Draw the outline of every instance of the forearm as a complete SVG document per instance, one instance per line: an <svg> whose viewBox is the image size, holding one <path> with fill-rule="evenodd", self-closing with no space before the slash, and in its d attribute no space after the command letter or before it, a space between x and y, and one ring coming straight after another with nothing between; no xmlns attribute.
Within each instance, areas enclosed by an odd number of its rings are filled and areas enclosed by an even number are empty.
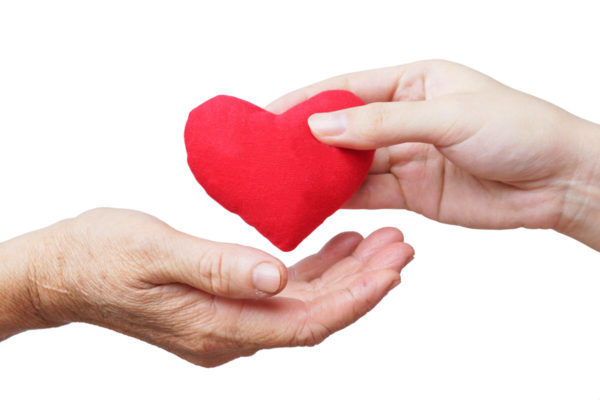
<svg viewBox="0 0 600 400"><path fill-rule="evenodd" d="M13 256L7 248L7 243L3 243L0 247L0 330L0 340L3 340L15 334L28 329L28 324L27 320L31 314L31 304L29 303L28 286L25 278L23 280L23 274L16 269L13 260Z"/></svg>
<svg viewBox="0 0 600 400"><path fill-rule="evenodd" d="M563 207L562 218L557 230L586 244L596 250L600 251L600 126L586 121L579 121L578 126L581 131L580 141L576 146L577 150L576 158L578 166L573 175L573 179L568 184L568 189L565 195Z"/></svg>
<svg viewBox="0 0 600 400"><path fill-rule="evenodd" d="M38 329L61 325L61 323L49 320L45 314L48 303L48 297L40 298L40 284L46 286L53 269L48 267L56 264L60 258L56 244L55 227L51 227L21 236L0 244L0 341L18 333L31 329Z"/></svg>

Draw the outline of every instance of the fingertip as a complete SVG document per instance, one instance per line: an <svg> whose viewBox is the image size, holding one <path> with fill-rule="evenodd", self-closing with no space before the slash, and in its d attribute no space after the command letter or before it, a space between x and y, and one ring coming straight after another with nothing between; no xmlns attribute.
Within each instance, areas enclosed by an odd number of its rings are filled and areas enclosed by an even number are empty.
<svg viewBox="0 0 600 400"><path fill-rule="evenodd" d="M339 249L345 249L349 252L353 251L360 243L363 239L363 236L357 232L348 231L350 232L343 232L335 236L331 239L324 245L320 251L320 253L325 253Z"/></svg>
<svg viewBox="0 0 600 400"><path fill-rule="evenodd" d="M342 135L346 131L347 123L347 119L344 111L336 111L335 112L325 113L320 113L312 114L307 121L310 128L314 136L319 140L326 140L329 138Z"/></svg>
<svg viewBox="0 0 600 400"><path fill-rule="evenodd" d="M381 228L371 233L355 250L355 256L364 261L368 260L372 256L389 243L396 242L402 242L404 239L402 232L396 228L390 227L384 227L386 228Z"/></svg>
<svg viewBox="0 0 600 400"><path fill-rule="evenodd" d="M284 112L285 110L283 106L280 101L277 100L273 102L264 107L264 111L265 110L273 114L280 114Z"/></svg>
<svg viewBox="0 0 600 400"><path fill-rule="evenodd" d="M405 246L406 246L408 251L410 255L410 260L412 260L414 258L415 254L415 250L413 246L407 243L403 242Z"/></svg>
<svg viewBox="0 0 600 400"><path fill-rule="evenodd" d="M403 242L393 242L388 244L378 251L369 261L367 265L367 269L387 269L395 271L399 273L414 257L414 249L409 245Z"/></svg>
<svg viewBox="0 0 600 400"><path fill-rule="evenodd" d="M252 281L258 297L272 296L282 291L287 284L287 270L283 264L278 261L271 260L267 262L261 262L253 268L252 275Z"/></svg>
<svg viewBox="0 0 600 400"><path fill-rule="evenodd" d="M384 227L380 228L373 232L369 236L384 238L384 237L388 240L400 241L400 242L404 241L404 237L402 232L398 229L394 227Z"/></svg>
<svg viewBox="0 0 600 400"><path fill-rule="evenodd" d="M292 107L308 98L305 92L301 90L295 90L280 97L269 104L264 108L265 110L275 114L281 114L285 112Z"/></svg>
<svg viewBox="0 0 600 400"><path fill-rule="evenodd" d="M260 298L274 295L282 291L287 284L288 276L286 266L282 261L268 253L258 249L237 244L223 244L221 250L222 257L219 270L214 273L220 281L220 285L226 293L226 297L239 298Z"/></svg>

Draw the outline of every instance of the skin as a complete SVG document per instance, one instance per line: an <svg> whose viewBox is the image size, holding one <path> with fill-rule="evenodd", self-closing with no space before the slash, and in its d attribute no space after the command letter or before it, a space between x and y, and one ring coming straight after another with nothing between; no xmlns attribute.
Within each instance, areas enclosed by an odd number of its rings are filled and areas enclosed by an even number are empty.
<svg viewBox="0 0 600 400"><path fill-rule="evenodd" d="M411 210L440 222L476 228L503 229L520 227L555 229L600 251L600 126L581 119L547 102L503 85L489 77L464 66L446 61L434 60L334 77L288 94L266 108L277 114L324 90L342 89L351 91L363 99L366 105L336 112L312 115L308 122L315 137L326 144L355 149L377 149L374 163L366 181L345 207L350 208L399 208Z"/></svg>
<svg viewBox="0 0 600 400"><path fill-rule="evenodd" d="M100 209L0 244L0 340L25 330L61 325L78 320L104 326L158 345L197 365L212 366L271 347L313 345L367 313L400 279L399 272L415 254L395 228L384 228L364 239L355 233L344 233L333 239L319 252L287 270L279 261L261 251L236 245L211 242L186 235L145 214L126 210ZM600 251L600 127L548 103L505 86L467 67L444 61L428 61L384 69L361 72L333 78L286 95L267 108L278 113L324 90L346 89L360 96L368 105L333 113L312 115L308 122L315 136L324 143L348 148L377 150L371 173L348 204L348 208L405 208L442 222L478 228L502 229L520 227L556 229ZM279 266L281 283L274 293L259 292L252 282L254 268L264 262Z"/></svg>
<svg viewBox="0 0 600 400"><path fill-rule="evenodd" d="M248 356L261 349L289 346L312 346L360 318L379 302L400 280L400 271L413 257L413 248L404 243L401 232L393 228L380 229L364 239L358 233L348 232L336 236L318 252L288 269L277 259L259 250L237 245L207 241L177 231L154 217L133 210L98 209L0 244L0 341L25 330L59 326L78 321L99 325L157 345L195 364L207 367L217 366L241 356ZM253 274L257 266L266 262L277 267L280 273L280 282L274 293L261 292L254 287Z"/></svg>

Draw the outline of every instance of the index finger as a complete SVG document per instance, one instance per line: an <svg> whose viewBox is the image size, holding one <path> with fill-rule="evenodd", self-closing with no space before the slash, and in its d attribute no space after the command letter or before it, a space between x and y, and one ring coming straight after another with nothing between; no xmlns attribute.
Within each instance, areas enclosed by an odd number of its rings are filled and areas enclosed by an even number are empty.
<svg viewBox="0 0 600 400"><path fill-rule="evenodd" d="M346 90L353 93L362 99L365 103L391 101L397 88L404 69L398 66L362 71L333 77L286 94L268 105L265 109L273 113L279 114L321 92L327 90Z"/></svg>
<svg viewBox="0 0 600 400"><path fill-rule="evenodd" d="M443 60L425 60L402 65L351 73L334 77L292 92L267 105L266 110L279 114L321 92L327 90L346 90L352 92L359 97L366 103L397 101L417 101L459 92L472 92L480 89L491 83L499 84L491 78L472 69L459 64Z"/></svg>

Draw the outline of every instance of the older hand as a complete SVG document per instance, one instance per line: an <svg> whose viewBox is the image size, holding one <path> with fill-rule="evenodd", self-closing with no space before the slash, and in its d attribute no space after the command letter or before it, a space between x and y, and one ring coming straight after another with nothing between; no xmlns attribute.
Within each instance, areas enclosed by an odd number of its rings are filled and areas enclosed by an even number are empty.
<svg viewBox="0 0 600 400"><path fill-rule="evenodd" d="M346 206L350 208L405 208L442 222L472 227L498 229L520 227L556 229L600 250L600 127L539 99L507 87L488 77L464 66L444 61L426 61L401 66L362 72L336 77L293 92L271 104L267 109L278 113L324 90L343 89L352 91L369 104L337 112L312 115L308 122L316 138L330 145L360 149L378 149L371 172L362 187Z"/></svg>
<svg viewBox="0 0 600 400"><path fill-rule="evenodd" d="M364 315L400 280L400 270L412 259L413 251L397 229L383 228L364 239L358 233L343 233L334 238L317 254L307 258L287 271L279 260L261 251L237 245L211 242L181 233L149 215L127 210L97 209L39 231L0 244L0 254L5 262L0 270L0 339L27 329L61 325L74 321L93 323L145 340L199 365L216 366L241 356L250 355L261 349L285 346L314 345ZM269 297L282 290L277 297Z"/></svg>

